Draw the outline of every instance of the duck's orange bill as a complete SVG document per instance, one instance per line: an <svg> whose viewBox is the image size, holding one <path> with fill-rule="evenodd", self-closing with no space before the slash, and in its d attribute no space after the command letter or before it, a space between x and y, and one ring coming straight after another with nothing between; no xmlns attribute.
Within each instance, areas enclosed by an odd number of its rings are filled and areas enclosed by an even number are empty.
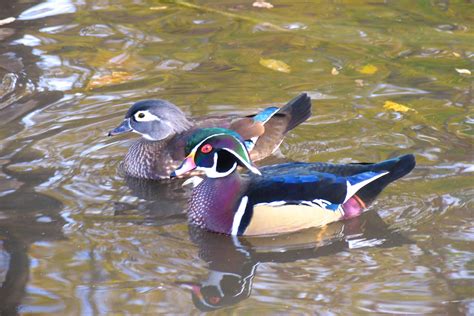
<svg viewBox="0 0 474 316"><path fill-rule="evenodd" d="M193 152L189 154L178 168L170 174L170 178L178 177L184 174L193 170L197 167L194 161L194 159L195 153Z"/></svg>

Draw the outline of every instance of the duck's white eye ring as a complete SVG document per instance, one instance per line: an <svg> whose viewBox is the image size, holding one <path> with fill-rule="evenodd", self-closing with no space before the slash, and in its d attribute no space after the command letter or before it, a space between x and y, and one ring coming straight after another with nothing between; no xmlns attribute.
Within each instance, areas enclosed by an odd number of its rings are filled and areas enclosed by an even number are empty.
<svg viewBox="0 0 474 316"><path fill-rule="evenodd" d="M159 120L159 118L148 111L139 111L134 114L134 119L139 122L143 122Z"/></svg>

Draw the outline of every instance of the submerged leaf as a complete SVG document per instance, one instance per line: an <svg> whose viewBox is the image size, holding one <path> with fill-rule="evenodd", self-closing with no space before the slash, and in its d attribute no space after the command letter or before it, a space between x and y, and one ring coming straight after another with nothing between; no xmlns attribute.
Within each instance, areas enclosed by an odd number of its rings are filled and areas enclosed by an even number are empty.
<svg viewBox="0 0 474 316"><path fill-rule="evenodd" d="M152 6L154 7L150 7L150 10L158 11L161 10L165 10L169 7L165 6Z"/></svg>
<svg viewBox="0 0 474 316"><path fill-rule="evenodd" d="M260 58L260 64L265 67L273 70L286 73L290 73L291 71L291 67L282 61L273 59L266 59Z"/></svg>
<svg viewBox="0 0 474 316"><path fill-rule="evenodd" d="M357 69L358 72L362 74L372 75L378 71L378 68L375 66L371 64L367 64L369 65L366 65Z"/></svg>
<svg viewBox="0 0 474 316"><path fill-rule="evenodd" d="M384 109L391 110L398 112L402 112L403 113L411 111L416 112L418 112L417 111L409 107L402 104L397 103L390 101L385 101L384 105Z"/></svg>
<svg viewBox="0 0 474 316"><path fill-rule="evenodd" d="M364 80L360 79L356 79L355 82L358 87L363 87L365 85Z"/></svg>
<svg viewBox="0 0 474 316"><path fill-rule="evenodd" d="M128 72L116 71L117 72L113 72L109 75L106 75L91 79L87 85L86 89L90 90L106 86L114 85L122 83L128 81L132 79L132 75Z"/></svg>

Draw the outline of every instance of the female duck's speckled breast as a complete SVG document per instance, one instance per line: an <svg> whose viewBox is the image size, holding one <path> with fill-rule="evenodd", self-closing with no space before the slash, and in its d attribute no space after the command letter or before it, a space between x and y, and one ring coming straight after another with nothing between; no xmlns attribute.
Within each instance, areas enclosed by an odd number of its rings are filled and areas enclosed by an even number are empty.
<svg viewBox="0 0 474 316"><path fill-rule="evenodd" d="M179 166L180 161L172 158L171 155L167 149L168 142L162 141L149 141L144 139L140 139L131 146L121 165L121 169L127 174L134 177L144 178L163 179L169 178L170 173Z"/></svg>

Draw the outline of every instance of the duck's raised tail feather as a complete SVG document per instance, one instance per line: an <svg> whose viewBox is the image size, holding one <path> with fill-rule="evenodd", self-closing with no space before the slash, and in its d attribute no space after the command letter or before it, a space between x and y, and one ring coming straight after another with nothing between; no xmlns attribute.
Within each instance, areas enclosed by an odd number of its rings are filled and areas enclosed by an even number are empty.
<svg viewBox="0 0 474 316"><path fill-rule="evenodd" d="M272 112L274 108L268 108L255 116L249 116L259 122L264 122L264 134L256 138L252 138L252 142L255 146L251 153L251 157L254 162L264 158L268 156L278 149L279 146L286 133L291 130L311 116L311 100L306 93L303 93L293 99L276 112ZM247 146L248 148L252 148L252 143L251 146Z"/></svg>
<svg viewBox="0 0 474 316"><path fill-rule="evenodd" d="M404 176L414 169L416 162L413 154L406 155L373 164L367 164L372 171L388 171L387 174L372 182L367 185L361 189L357 192L357 196L367 205L371 203L382 190L390 183Z"/></svg>
<svg viewBox="0 0 474 316"><path fill-rule="evenodd" d="M306 120L311 116L311 99L306 93L302 93L288 102L285 106L280 109L277 113L282 114L289 115L290 119L286 127L285 133L291 130Z"/></svg>

